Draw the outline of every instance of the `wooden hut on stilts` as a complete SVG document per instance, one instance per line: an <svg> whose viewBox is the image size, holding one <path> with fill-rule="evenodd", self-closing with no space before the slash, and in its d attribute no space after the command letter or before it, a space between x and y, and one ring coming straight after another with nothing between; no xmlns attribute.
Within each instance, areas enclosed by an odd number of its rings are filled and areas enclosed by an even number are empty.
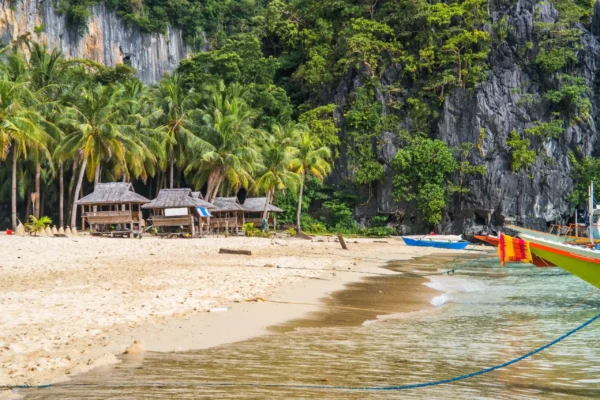
<svg viewBox="0 0 600 400"><path fill-rule="evenodd" d="M244 210L245 223L253 222L255 227L262 229L263 225L263 215L267 198L265 197L258 197L256 198L246 198L243 204ZM277 219L276 214L284 212L282 209L270 203L268 207L267 224L267 228L272 227L270 228L276 229Z"/></svg>
<svg viewBox="0 0 600 400"><path fill-rule="evenodd" d="M157 198L146 204L141 208L151 210L152 214L150 219L152 226L160 230L159 235L176 235L189 233L191 237L201 236L202 230L203 220L207 220L212 215L206 209L212 207L212 205L199 198L195 198L192 194L191 189L162 189L158 194Z"/></svg>
<svg viewBox="0 0 600 400"><path fill-rule="evenodd" d="M112 183L98 183L93 192L77 201L77 204L81 206L82 210L82 228L85 229L87 223L90 227L91 235L127 236L140 235L143 230L143 222L141 208L142 205L151 201L135 192L131 183L125 182L114 182Z"/></svg>
<svg viewBox="0 0 600 400"><path fill-rule="evenodd" d="M217 232L224 231L227 233L230 231L234 231L238 234L240 228L245 222L244 216L245 208L240 203L237 197L216 197L212 204L216 207L210 212L215 216L211 220L210 229Z"/></svg>

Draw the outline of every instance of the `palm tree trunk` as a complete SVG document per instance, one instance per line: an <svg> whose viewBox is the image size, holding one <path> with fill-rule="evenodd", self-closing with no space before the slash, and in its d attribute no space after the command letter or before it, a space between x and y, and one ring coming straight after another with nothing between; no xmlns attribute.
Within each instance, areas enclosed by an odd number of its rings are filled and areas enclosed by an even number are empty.
<svg viewBox="0 0 600 400"><path fill-rule="evenodd" d="M301 179L299 192L299 196L297 210L297 231L301 233L301 218L302 206L303 190L305 178L305 175L303 171L301 174Z"/></svg>
<svg viewBox="0 0 600 400"><path fill-rule="evenodd" d="M39 211L40 216L43 216L45 211L45 190L43 190L40 192L39 209L38 213Z"/></svg>
<svg viewBox="0 0 600 400"><path fill-rule="evenodd" d="M17 150L16 145L13 145L13 152L12 175L12 196L11 213L11 217L12 227L16 232L17 224Z"/></svg>
<svg viewBox="0 0 600 400"><path fill-rule="evenodd" d="M71 220L71 226L72 228L76 226L77 212L77 205L78 195L81 191L83 179L85 174L85 170L87 165L87 160L84 159L82 163L78 179L73 202Z"/></svg>
<svg viewBox="0 0 600 400"><path fill-rule="evenodd" d="M63 164L61 161L59 164L59 227L63 227L64 221L64 169Z"/></svg>
<svg viewBox="0 0 600 400"><path fill-rule="evenodd" d="M28 217L28 216L32 215L31 211L32 207L32 192L28 191L26 195L27 196L25 200L26 204L25 215L26 220Z"/></svg>
<svg viewBox="0 0 600 400"><path fill-rule="evenodd" d="M95 169L94 180L94 189L95 189L100 180L100 172L101 174L100 166L101 168L100 164L98 164Z"/></svg>
<svg viewBox="0 0 600 400"><path fill-rule="evenodd" d="M174 160L175 159L171 158L170 163L170 189L173 189L174 185Z"/></svg>
<svg viewBox="0 0 600 400"><path fill-rule="evenodd" d="M268 210L270 202L271 194L272 189L269 189L266 195L265 208L264 208L262 220L263 220L267 219L267 226L268 228Z"/></svg>
<svg viewBox="0 0 600 400"><path fill-rule="evenodd" d="M69 185L68 193L67 198L68 205L67 216L71 215L72 209L71 211L71 206L73 203L72 197L73 195L73 189L75 184L76 172L78 157L75 157L73 161L71 173L71 177Z"/></svg>
<svg viewBox="0 0 600 400"><path fill-rule="evenodd" d="M40 212L41 190L41 166L39 162L36 162L35 177L35 193L36 193L34 205L33 204L35 218L39 219L40 217Z"/></svg>

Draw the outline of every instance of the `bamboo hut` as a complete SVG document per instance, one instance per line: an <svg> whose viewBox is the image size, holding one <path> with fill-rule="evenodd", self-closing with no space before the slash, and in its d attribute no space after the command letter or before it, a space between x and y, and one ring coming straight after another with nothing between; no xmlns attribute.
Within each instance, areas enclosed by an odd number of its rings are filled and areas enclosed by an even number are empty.
<svg viewBox="0 0 600 400"><path fill-rule="evenodd" d="M98 183L92 193L77 201L77 204L82 207L82 228L85 229L86 222L90 227L92 234L99 234L122 235L141 234L143 230L143 221L141 209L141 205L151 201L135 192L131 183L123 182L115 182L113 183Z"/></svg>
<svg viewBox="0 0 600 400"><path fill-rule="evenodd" d="M263 212L264 214L265 205L267 200L266 197L259 197L255 198L246 198L243 204L245 221L247 223L251 222L254 223L255 227L262 228ZM270 203L268 207L267 223L268 227L276 228L277 221L276 214L284 212L282 209Z"/></svg>
<svg viewBox="0 0 600 400"><path fill-rule="evenodd" d="M231 229L239 233L239 228L245 223L244 216L245 209L239 202L238 197L216 197L212 204L215 208L210 211L215 217L211 219L210 228L217 231L223 230L227 231Z"/></svg>
<svg viewBox="0 0 600 400"><path fill-rule="evenodd" d="M192 237L196 236L196 233L202 233L202 220L207 219L212 215L206 209L213 207L211 204L193 196L191 189L162 189L158 194L157 198L141 207L153 211L150 219L152 226L161 229L161 234L173 234L173 231L179 228L187 228ZM195 229L198 225L198 230Z"/></svg>

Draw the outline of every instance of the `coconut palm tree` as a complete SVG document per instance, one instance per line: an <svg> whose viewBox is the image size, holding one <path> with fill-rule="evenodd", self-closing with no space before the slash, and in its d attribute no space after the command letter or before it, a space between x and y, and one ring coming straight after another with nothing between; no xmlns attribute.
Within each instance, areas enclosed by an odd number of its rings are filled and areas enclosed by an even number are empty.
<svg viewBox="0 0 600 400"><path fill-rule="evenodd" d="M133 139L131 133L136 127L121 118L123 110L129 101L122 98L123 88L118 86L94 84L90 87L83 87L80 96L73 106L78 121L73 132L69 133L59 146L58 151L64 154L73 154L81 160L81 164L74 196L71 219L71 226L75 226L77 212L76 202L86 173L89 181L93 179L95 184L99 183L102 163L111 161L117 169L124 165L126 151L139 152L139 144Z"/></svg>
<svg viewBox="0 0 600 400"><path fill-rule="evenodd" d="M201 131L201 140L198 141L185 174L193 174L193 182L196 187L202 187L206 182L207 186L206 200L212 202L217 195L223 183L227 182L235 191L241 187L248 188L252 181L252 176L257 167L260 155L256 148L256 141L262 136L262 132L252 127L256 113L250 109L241 97L241 91L239 85L233 85L228 89L221 81L218 85L207 88L208 94L204 108Z"/></svg>
<svg viewBox="0 0 600 400"><path fill-rule="evenodd" d="M130 181L133 177L146 182L149 176L155 176L157 164L166 158L164 144L164 132L160 129L152 129L151 122L160 114L160 110L156 109L152 103L152 97L150 89L147 85L137 79L132 79L123 83L123 97L126 101L124 109L120 118L135 129L127 131L130 137L137 145L129 147L129 151L125 153L125 159L121 168L122 172L121 177L122 181Z"/></svg>
<svg viewBox="0 0 600 400"><path fill-rule="evenodd" d="M266 195L265 207L263 213L263 220L268 218L268 209L276 191L295 190L300 183L300 178L298 174L292 170L294 157L297 150L291 146L282 145L279 139L276 135L269 135L264 140L261 153L262 155L262 164L254 185L254 191L257 192L263 191Z"/></svg>
<svg viewBox="0 0 600 400"><path fill-rule="evenodd" d="M46 135L39 125L41 117L36 111L27 106L35 101L34 95L29 88L29 82L24 81L20 78L16 81L11 80L11 76L5 70L0 77L0 158L4 159L12 153L12 192L11 219L13 230L17 225L17 175L18 161L20 157L27 157L30 148L36 148L42 153L49 154L46 147L47 139Z"/></svg>
<svg viewBox="0 0 600 400"><path fill-rule="evenodd" d="M197 106L199 99L198 94L185 88L182 79L176 74L164 76L153 92L153 99L158 111L155 115L155 125L158 131L162 133L164 138L164 145L169 171L170 189L174 187L174 167L183 168L189 150L195 146L197 139L195 132L196 126L194 115L198 116Z"/></svg>
<svg viewBox="0 0 600 400"><path fill-rule="evenodd" d="M305 125L299 124L294 126L297 133L294 141L295 151L294 158L292 161L292 168L300 177L300 184L297 211L297 230L301 233L301 218L303 193L306 176L310 175L322 182L325 176L330 173L332 168L330 163L327 161L331 159L331 151L329 147L323 146L318 148L318 142L316 138L312 136L310 129Z"/></svg>

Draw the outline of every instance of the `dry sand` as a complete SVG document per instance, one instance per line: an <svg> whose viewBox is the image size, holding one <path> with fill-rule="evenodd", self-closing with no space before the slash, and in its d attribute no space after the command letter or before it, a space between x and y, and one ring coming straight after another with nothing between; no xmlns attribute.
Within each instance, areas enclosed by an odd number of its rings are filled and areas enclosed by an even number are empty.
<svg viewBox="0 0 600 400"><path fill-rule="evenodd" d="M333 270L383 272L380 266L391 260L400 260L435 253L435 249L405 247L400 239L386 239L387 243L366 239L349 239L349 251L344 251L334 240L312 241L297 239L268 239L236 237L177 240L146 238L142 240L81 237L77 238L37 238L0 235L0 386L45 384L65 380L74 375L102 365L120 362L117 357L138 338L144 342L141 349L157 351L169 351L208 347L248 338L265 332L267 326L298 316L316 307L286 307L280 304L245 302L257 298L313 303L325 293L341 288L345 283L362 277L357 273L341 273ZM252 250L252 256L218 254L220 247ZM206 312L213 308L227 308L227 312Z"/></svg>

